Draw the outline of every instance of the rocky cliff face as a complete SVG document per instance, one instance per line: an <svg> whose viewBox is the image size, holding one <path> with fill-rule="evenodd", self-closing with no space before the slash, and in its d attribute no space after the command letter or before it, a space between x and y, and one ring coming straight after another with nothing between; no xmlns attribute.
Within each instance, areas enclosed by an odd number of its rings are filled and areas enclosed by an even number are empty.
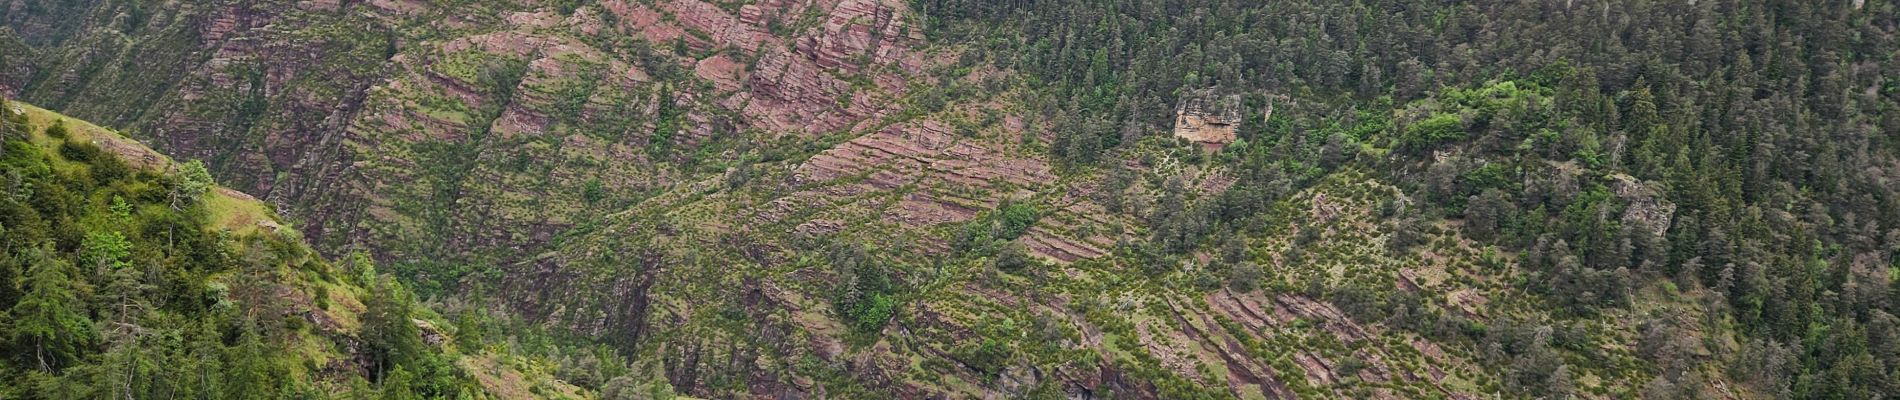
<svg viewBox="0 0 1900 400"><path fill-rule="evenodd" d="M947 143L942 126L882 128L928 61L910 51L921 42L902 1L764 2L733 7L687 0L652 2L608 1L565 14L530 4L483 2L454 6L408 1L221 1L151 6L114 2L6 2L0 51L18 55L0 63L0 89L71 113L116 125L176 157L206 159L223 181L275 203L326 251L369 250L388 263L413 264L427 277L452 264L529 265L501 281L534 283L520 294L594 288L598 307L558 305L547 308L534 298L505 298L529 315L588 332L642 336L648 308L642 277L592 283L594 275L573 265L539 260L553 239L601 214L656 201L650 195L726 174L724 166L756 155L758 144L874 132L853 141L878 152L893 135L918 135ZM887 161L932 159L930 168L955 168L938 174L908 164L907 174L983 187L1009 172L1033 171L1048 180L1047 167L1017 154L988 156L1017 166L992 171L915 146ZM912 228L959 221L1001 197L965 193L948 205L936 195L911 195ZM884 167L877 161L823 170L838 175L860 174ZM851 144L798 168L815 170L857 147ZM895 189L870 187L861 196ZM966 142L967 151L994 152Z"/></svg>
<svg viewBox="0 0 1900 400"><path fill-rule="evenodd" d="M603 211L691 174L670 165L689 157L695 164L737 155L701 151L712 144L845 132L877 120L906 89L900 68L860 72L875 64L917 68L923 61L907 52L919 39L906 28L903 6L873 2L748 4L731 10L700 1L641 3L611 1L567 14L497 1L453 8L421 2L212 2L145 9L112 3L66 11L15 1L4 18L17 34L2 36L0 50L31 51L41 59L0 65L6 90L55 107L74 97L127 99L111 104L90 103L66 111L122 125L173 155L207 159L226 181L267 198L292 214L327 249L366 247L394 260L432 255L474 256L497 248L528 254L582 214ZM421 232L446 238L444 246L389 246Z"/></svg>
<svg viewBox="0 0 1900 400"><path fill-rule="evenodd" d="M1216 150L1235 141L1244 115L1242 111L1239 96L1216 96L1210 93L1198 93L1184 98L1176 108L1173 132L1174 136L1203 146L1212 150Z"/></svg>

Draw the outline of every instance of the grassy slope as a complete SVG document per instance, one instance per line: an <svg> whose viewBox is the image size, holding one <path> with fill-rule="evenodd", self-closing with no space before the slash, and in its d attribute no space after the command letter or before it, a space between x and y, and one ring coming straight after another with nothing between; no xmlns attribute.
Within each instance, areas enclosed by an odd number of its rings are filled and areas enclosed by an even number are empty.
<svg viewBox="0 0 1900 400"><path fill-rule="evenodd" d="M158 171L170 171L177 166L174 160L112 130L81 120L72 118L32 105L10 100L7 105L25 111L34 144L50 155L54 154L59 147L59 140L45 135L44 128L57 123L65 123L73 140L89 141L107 150L136 167ZM209 193L205 201L211 215L211 226L217 229L228 230L240 235L256 232L260 226L277 226L287 229L288 225L279 219L268 205L242 192L221 187Z"/></svg>

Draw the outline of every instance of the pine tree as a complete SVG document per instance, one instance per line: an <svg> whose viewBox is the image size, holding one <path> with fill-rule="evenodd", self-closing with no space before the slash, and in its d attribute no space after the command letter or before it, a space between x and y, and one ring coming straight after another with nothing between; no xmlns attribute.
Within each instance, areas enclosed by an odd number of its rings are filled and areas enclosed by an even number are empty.
<svg viewBox="0 0 1900 400"><path fill-rule="evenodd" d="M411 319L415 305L401 285L386 277L379 277L373 284L364 300L365 310L361 316L363 324L361 336L365 343L370 362L370 371L372 378L379 380L400 366L413 366L413 362L427 350L420 336L420 331Z"/></svg>
<svg viewBox="0 0 1900 400"><path fill-rule="evenodd" d="M666 400L674 398L673 389L671 385L663 379L638 377L638 372L610 379L601 389L601 400ZM656 373L646 375L658 375Z"/></svg>
<svg viewBox="0 0 1900 400"><path fill-rule="evenodd" d="M30 265L23 286L27 288L20 301L8 313L13 319L12 343L21 347L14 353L25 363L47 372L55 371L71 362L76 362L97 340L97 331L87 316L80 298L83 283L75 279L76 271L70 263L50 256L51 250L50 246L27 249L25 258Z"/></svg>
<svg viewBox="0 0 1900 400"><path fill-rule="evenodd" d="M107 320L101 322L108 348L101 363L100 389L105 390L112 399L129 399L140 398L147 388L149 382L140 378L149 377L154 366L143 341L146 331L139 320L147 310L142 293L149 288L139 281L140 274L135 268L117 268L108 272L103 293L104 300L108 303L102 313Z"/></svg>
<svg viewBox="0 0 1900 400"><path fill-rule="evenodd" d="M413 388L414 376L401 366L396 366L387 375L381 385L379 400L419 400L423 398Z"/></svg>
<svg viewBox="0 0 1900 400"><path fill-rule="evenodd" d="M0 142L7 140L12 139L21 134L19 127L15 122L16 118L12 111L13 104L6 99L0 97Z"/></svg>
<svg viewBox="0 0 1900 400"><path fill-rule="evenodd" d="M11 247L13 236L9 236L9 232L4 224L0 224L0 307L9 308L16 303L22 294L16 282L25 275L20 258L14 256Z"/></svg>
<svg viewBox="0 0 1900 400"><path fill-rule="evenodd" d="M93 276L102 277L108 274L112 270L126 267L126 258L130 256L132 245L123 234L115 231L90 233L81 244L81 259L94 269Z"/></svg>
<svg viewBox="0 0 1900 400"><path fill-rule="evenodd" d="M104 398L129 400L147 398L152 383L150 379L158 367L154 362L144 344L140 342L136 336L130 336L114 341L103 355L99 365L98 382L94 387L104 392Z"/></svg>
<svg viewBox="0 0 1900 400"><path fill-rule="evenodd" d="M275 398L271 395L282 389L283 380L289 372L273 355L277 350L269 349L254 323L246 323L241 332L238 344L225 350L228 369L224 369L224 399L266 399Z"/></svg>
<svg viewBox="0 0 1900 400"><path fill-rule="evenodd" d="M199 160L192 160L180 165L176 176L176 182L170 194L170 205L175 210L181 210L185 207L199 200L217 185L203 162Z"/></svg>
<svg viewBox="0 0 1900 400"><path fill-rule="evenodd" d="M1515 206L1502 191L1495 189L1487 189L1483 193L1471 197L1466 207L1465 229L1474 239L1483 240L1489 240L1496 237L1503 226L1516 213Z"/></svg>
<svg viewBox="0 0 1900 400"><path fill-rule="evenodd" d="M171 357L178 363L167 378L160 380L173 386L173 392L177 398L212 398L222 393L224 378L223 373L225 364L222 359L223 347L213 322L207 319L185 328L182 348Z"/></svg>

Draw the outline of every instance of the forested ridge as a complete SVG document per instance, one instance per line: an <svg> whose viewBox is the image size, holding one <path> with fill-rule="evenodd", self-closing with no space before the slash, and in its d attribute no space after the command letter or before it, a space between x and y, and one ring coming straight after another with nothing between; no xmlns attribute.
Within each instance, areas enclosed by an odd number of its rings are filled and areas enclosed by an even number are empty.
<svg viewBox="0 0 1900 400"><path fill-rule="evenodd" d="M1030 398L1035 399L1416 398L1877 399L1900 394L1900 4L1891 1L1595 0L1494 2L1163 0L646 0L387 2L261 0L186 2L0 0L0 92L116 125L186 164L94 135L117 134L35 108L7 116L0 240L0 398L672 398Z"/></svg>
<svg viewBox="0 0 1900 400"><path fill-rule="evenodd" d="M6 146L0 169L6 190L0 208L0 344L7 355L0 363L0 397L56 399L133 399L166 398L221 399L350 398L372 399L493 398L511 395L479 380L520 367L471 367L467 360L510 362L512 356L488 353L481 331L506 329L502 323L461 312L458 330L361 255L336 264L322 259L257 200L218 187L201 162L173 163L112 132L25 105L0 101L0 136ZM546 397L581 396L561 384L549 386ZM548 379L514 372L511 379ZM511 383L523 389L536 385L535 380Z"/></svg>
<svg viewBox="0 0 1900 400"><path fill-rule="evenodd" d="M1092 164L1170 121L1171 105L1202 88L1245 95L1249 119L1272 118L1246 128L1218 160L1243 165L1240 183L1220 198L1169 222L1191 231L1184 246L1162 236L1150 245L1182 253L1229 231L1259 229L1258 206L1341 167L1375 171L1413 196L1407 209L1389 216L1404 242L1420 220L1452 219L1466 235L1517 253L1521 285L1553 304L1558 315L1588 315L1606 308L1632 308L1630 292L1655 284L1710 293L1703 327L1645 321L1641 351L1659 377L1644 397L1690 395L1673 382L1702 361L1727 364L1723 372L1771 397L1880 398L1900 392L1900 319L1896 319L1896 252L1900 247L1900 80L1895 5L1889 2L1615 1L1422 4L1404 2L1084 1L977 2L920 1L938 39L967 44L966 57L1010 67L1046 94L1037 102L1052 125L1051 155L1072 164ZM1726 329L1740 331L1738 353L1709 355L1704 344L1670 342L1679 329ZM1542 377L1515 380L1513 393L1543 397L1569 395ZM1668 209L1616 199L1611 190L1656 190ZM1507 354L1525 352L1495 332L1467 332L1481 349L1503 340ZM1513 373L1547 375L1561 364L1512 364ZM1629 218L1646 211L1662 218Z"/></svg>

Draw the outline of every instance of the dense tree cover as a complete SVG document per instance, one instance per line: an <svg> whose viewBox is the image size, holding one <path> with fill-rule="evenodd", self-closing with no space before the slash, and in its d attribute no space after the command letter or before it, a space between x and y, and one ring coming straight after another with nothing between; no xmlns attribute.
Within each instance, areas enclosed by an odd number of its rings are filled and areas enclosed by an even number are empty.
<svg viewBox="0 0 1900 400"><path fill-rule="evenodd" d="M858 333L875 334L883 329L898 307L897 291L901 282L893 282L888 259L871 254L864 246L856 244L840 244L831 248L825 258L838 278L837 289L832 300L834 308L848 326Z"/></svg>
<svg viewBox="0 0 1900 400"><path fill-rule="evenodd" d="M1438 2L1357 1L1008 1L925 0L916 2L936 39L973 46L965 61L986 61L1011 68L1042 95L1032 103L1056 131L1050 153L1064 164L1089 166L1149 136L1164 135L1173 105L1202 89L1244 95L1248 114L1238 142L1213 159L1234 166L1241 179L1232 190L1206 202L1184 201L1169 187L1154 214L1152 249L1174 254L1206 247L1225 232L1256 224L1265 205L1335 168L1353 164L1399 184L1414 202L1387 210L1395 230L1388 247L1401 252L1418 244L1417 229L1442 219L1460 220L1467 236L1520 253L1524 287L1574 317L1627 306L1635 289L1660 283L1714 294L1710 311L1734 320L1745 351L1715 358L1757 392L1797 398L1876 398L1900 389L1900 292L1894 291L1900 236L1900 92L1896 5L1890 2L1709 1ZM1562 395L1569 377L1565 359L1542 350L1564 342L1530 327L1530 334L1479 334L1511 355L1513 393L1534 396ZM1650 347L1658 380L1643 387L1645 396L1681 395L1679 361L1703 345L1661 342ZM1681 324L1645 325L1664 338Z"/></svg>
<svg viewBox="0 0 1900 400"><path fill-rule="evenodd" d="M1077 177L1099 172L1109 211L1138 213L1144 239L1115 250L1150 275L1199 274L1196 288L1251 292L1274 277L1243 237L1272 223L1262 216L1278 202L1334 172L1349 171L1402 187L1403 196L1380 207L1386 249L1399 255L1432 249L1431 233L1449 226L1486 248L1484 262L1559 318L1581 319L1637 308L1642 289L1706 293L1702 319L1681 310L1644 310L1634 344L1646 371L1597 378L1654 377L1629 397L1688 397L1705 361L1755 393L1788 398L1875 398L1900 391L1900 294L1893 291L1900 241L1900 199L1895 193L1900 107L1896 4L1879 1L1600 1L1480 2L1169 0L916 0L930 38L966 50L961 63L1000 65L1029 88L1032 129L1052 132L1049 144L1025 136ZM7 150L0 292L3 397L284 396L318 391L284 378L316 370L271 352L311 332L261 282L292 272L326 277L328 268L275 239L204 234L209 173L189 162L169 177L135 171L80 140L62 140L42 150L26 143L18 120L0 119ZM1416 293L1319 283L1307 289L1359 318L1468 348L1502 377L1508 396L1558 398L1576 393L1578 367L1604 363L1580 328L1541 321L1487 320L1427 311ZM359 334L362 393L394 398L459 395L468 382L423 339L417 298L449 290L423 281L460 282L463 268L425 263L393 269L417 284L418 295L356 263L337 281L364 288ZM1239 179L1224 192L1203 197L1180 178L1145 183L1160 194L1152 205L1119 197L1137 179L1121 166L1144 144L1162 144L1174 104L1203 93L1240 94L1246 111L1239 142L1214 155L1186 152L1185 162L1223 169ZM902 318L916 269L902 256L846 244L800 248L828 266L831 309L856 335L875 335ZM1033 276L1039 267L1018 241L1043 215L1029 202L1009 202L949 232L955 257L983 258L997 271ZM558 358L558 375L612 398L663 397L669 390L608 350L547 345L531 335L518 346ZM422 147L417 157L431 169L430 226L446 226L477 148L461 145ZM994 376L1022 349L1003 337L1061 341L1040 318L1027 330L1009 322L980 325L980 338L950 349L969 367ZM452 343L463 348L514 345L513 324L462 309ZM653 158L691 158L672 143L686 111L665 85L646 151ZM512 61L486 67L479 86L507 99L525 70ZM966 86L919 94L914 108L935 113ZM643 62L661 83L681 80L674 62ZM1736 332L1734 346L1689 339L1710 328ZM613 198L597 178L578 190L589 205ZM1302 229L1286 259L1293 264L1319 233ZM1210 253L1205 270L1180 271L1181 261ZM1194 393L1191 382L1161 381L1168 394ZM730 189L745 187L750 172L727 174ZM1137 380L1162 381L1166 374L1136 369ZM561 1L553 6L566 15L584 1ZM253 120L260 108L242 107L237 120ZM44 135L68 137L57 125ZM683 38L673 52L691 52Z"/></svg>
<svg viewBox="0 0 1900 400"><path fill-rule="evenodd" d="M214 185L201 163L185 163L174 173L160 173L132 167L92 143L77 138L62 122L45 128L37 140L25 118L0 104L7 116L0 129L5 148L0 165L0 287L0 393L3 398L329 398L351 379L362 384L350 396L396 398L453 397L482 392L473 380L449 364L442 350L424 344L413 320L423 315L405 291L364 264L348 275L324 262L288 234L236 233L216 226L209 194ZM359 338L315 326L333 306L330 295L370 283ZM368 374L351 373L355 360L345 345L364 347ZM58 145L52 153L36 140ZM300 297L314 304L294 304Z"/></svg>

